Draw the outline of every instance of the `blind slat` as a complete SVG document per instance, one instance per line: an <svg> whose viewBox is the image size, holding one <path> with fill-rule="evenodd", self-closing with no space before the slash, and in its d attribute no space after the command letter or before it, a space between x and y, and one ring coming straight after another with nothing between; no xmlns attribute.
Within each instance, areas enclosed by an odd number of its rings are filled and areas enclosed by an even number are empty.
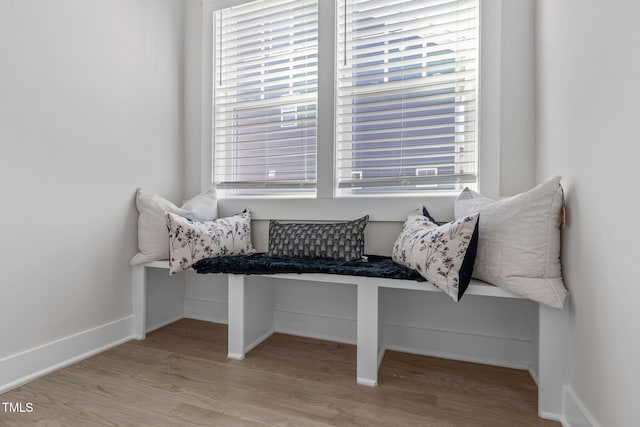
<svg viewBox="0 0 640 427"><path fill-rule="evenodd" d="M315 77L317 74L317 67L314 60L306 64L304 63L297 64L293 63L277 66L279 67L263 67L263 74L257 75L240 76L226 81L219 86L218 90L222 97L229 96L233 99L235 97L249 96L253 93L260 93L268 95L271 92L282 90L282 87L270 89L270 87L284 85L300 90L316 84ZM295 68L298 64L299 68Z"/></svg>
<svg viewBox="0 0 640 427"><path fill-rule="evenodd" d="M251 156L253 152L265 152L271 150L276 150L284 148L288 150L302 150L305 152L312 152L315 148L315 144L299 144L294 146L294 145L282 147L262 148L247 148L244 150L246 155ZM222 150L218 152L223 156L229 158L233 158L237 157L235 150L231 151L224 151Z"/></svg>
<svg viewBox="0 0 640 427"><path fill-rule="evenodd" d="M260 141L246 142L240 143L241 147L240 151L235 147L226 147L226 149L221 149L217 152L222 156L226 155L231 158L240 158L254 151L262 150L267 151L271 150L272 152L287 150L293 151L306 146L306 151L315 154L315 143L315 137L300 138L296 137L291 139L280 138L273 144L270 142L268 147Z"/></svg>
<svg viewBox="0 0 640 427"><path fill-rule="evenodd" d="M435 10L446 10L446 8L457 7L463 7L468 4L475 4L475 0L444 0L424 2L424 1L417 0L412 3L418 3L422 8L431 10L431 13L436 13ZM348 13L354 9L358 10L377 9L390 5L396 5L404 0L399 1L381 0L350 0L347 5L347 11ZM343 13L344 9L344 1L339 9L339 13Z"/></svg>
<svg viewBox="0 0 640 427"><path fill-rule="evenodd" d="M403 113L410 113L414 111L424 111L424 115L435 114L443 109L464 110L474 111L476 103L475 98L475 91L457 92L456 97L463 97L465 98L457 103L450 93L438 96L429 95L419 96L403 94L403 98L394 101L384 100L373 100L356 104L359 108L351 108L350 112L343 111L341 115L337 118L339 123L356 121L365 117L364 113L367 113L366 118L376 119L377 115L390 114L385 111L389 106L393 105L395 110L402 110Z"/></svg>
<svg viewBox="0 0 640 427"><path fill-rule="evenodd" d="M251 55L239 54L228 55L220 59L219 65L223 67L229 65L234 66L240 62L247 67L254 66L263 63L266 56L271 61L277 61L290 58L293 52L295 57L306 56L316 53L318 42L317 38L309 40L297 42L294 46L288 45L283 46L263 47L262 51Z"/></svg>
<svg viewBox="0 0 640 427"><path fill-rule="evenodd" d="M397 123L397 119L408 119L427 116L431 119L450 118L453 116L454 118L463 117L474 113L475 102L466 102L462 106L458 106L451 104L437 105L433 108L417 107L404 109L397 113L382 112L379 114L367 112L368 113L353 113L342 116L337 120L338 125L352 126L361 125L366 125L371 122L380 123ZM460 111L450 111L458 107Z"/></svg>
<svg viewBox="0 0 640 427"><path fill-rule="evenodd" d="M357 135L361 137L371 135L377 136L381 133L398 133L403 135L421 131L431 131L433 134L443 129L444 133L451 133L450 130L453 127L459 127L471 125L475 123L475 120L466 120L461 122L427 124L425 121L417 123L408 123L403 120L403 124L407 123L407 127L384 127L372 128L368 127L364 129L356 129ZM340 135L354 135L354 129L336 132ZM351 139L350 142L354 142L358 139Z"/></svg>
<svg viewBox="0 0 640 427"><path fill-rule="evenodd" d="M250 190L261 189L304 189L311 191L315 189L316 185L316 180L310 180L305 181L295 180L290 181L282 180L274 180L272 181L259 180L255 181L221 181L216 183L216 189L246 189Z"/></svg>
<svg viewBox="0 0 640 427"><path fill-rule="evenodd" d="M399 162L394 162L395 164L380 166L368 166L364 165L355 170L359 172L391 172L387 175L396 176L400 178L412 178L419 175L415 170L449 167L471 165L472 161L460 162L453 162L455 161L434 163L428 162L426 158L423 163L415 162L407 162L408 164L404 165ZM409 175L404 175L397 173L403 169L410 169L414 172ZM360 179L360 181L365 181L368 179ZM376 179L375 177L370 179Z"/></svg>
<svg viewBox="0 0 640 427"><path fill-rule="evenodd" d="M405 187L411 185L438 185L461 184L469 184L474 183L478 180L476 174L452 174L428 176L410 176L392 179L388 178L374 178L366 180L358 179L347 179L341 180L338 184L338 188L365 188L376 187L380 188L393 187Z"/></svg>
<svg viewBox="0 0 640 427"><path fill-rule="evenodd" d="M233 159L236 163L247 167L247 171L244 173L250 173L252 167L260 167L265 166L264 169L275 170L280 173L303 173L312 169L309 167L310 161L293 161L292 158L297 155L293 154L289 156L280 156L270 160L262 156L260 157L245 157L237 159ZM228 165L226 169L233 169L236 165Z"/></svg>
<svg viewBox="0 0 640 427"><path fill-rule="evenodd" d="M469 13L457 20L449 21L444 20L436 23L429 19L408 21L402 21L402 15L397 16L398 21L392 23L381 19L367 20L359 26L355 24L340 27L349 38L348 43L356 46L356 52L358 49L357 44L362 43L372 44L379 43L396 44L400 42L415 44L422 40L437 44L452 40L454 33L450 28L455 27L455 36L459 39L467 39L472 37L476 27L475 18ZM384 25L384 32L379 28Z"/></svg>
<svg viewBox="0 0 640 427"><path fill-rule="evenodd" d="M452 55L448 57L444 55L436 61L427 61L423 58L410 58L410 56L417 56L410 53L405 53L407 60L400 56L392 57L388 59L385 65L389 70L386 72L380 68L380 64L369 64L357 67L356 76L351 73L344 75L340 75L341 79L346 82L363 80L365 77L370 80L383 78L392 79L399 79L406 75L439 75L463 70L467 72L473 71L475 75L474 67L476 62L474 58L457 59Z"/></svg>
<svg viewBox="0 0 640 427"><path fill-rule="evenodd" d="M220 126L216 129L216 135L249 135L254 134L261 135L267 132L273 132L310 129L315 129L316 119L314 117L313 120L306 119L294 120L286 120L269 122L265 124L257 124L253 123L243 125L239 123L234 125Z"/></svg>
<svg viewBox="0 0 640 427"><path fill-rule="evenodd" d="M463 140L463 143L475 141L475 131L470 131L466 132L456 132L442 133L432 136L426 136L422 135L416 136L407 136L401 139L407 142L422 140L429 141L427 140L438 141L445 139L454 141L458 138L468 138ZM387 143L392 144L398 141L398 137L379 137L379 134L370 134L370 139L356 141L360 147L367 144L382 144ZM337 147L338 151L351 151L350 147L351 143L347 144L344 143ZM456 144L456 142L447 142L447 144Z"/></svg>
<svg viewBox="0 0 640 427"><path fill-rule="evenodd" d="M357 155L363 156L371 156L371 158L378 156L382 157L391 152L397 152L400 148L404 148L409 152L419 150L423 153L433 151L441 153L452 149L456 147L463 147L464 151L457 152L458 154L473 153L473 149L468 146L474 145L475 141L467 141L459 143L425 143L419 141L396 143L394 145L390 144L387 146L380 147L380 144L373 144L365 143L369 146L361 147L356 150L344 149L337 152L338 159L350 159Z"/></svg>
<svg viewBox="0 0 640 427"><path fill-rule="evenodd" d="M370 163L379 163L386 162L400 165L406 162L405 164L410 164L414 165L416 163L408 161L415 160L441 159L444 156L458 155L473 154L473 152L468 152L466 151L462 153L442 151L431 154L424 154L425 148L423 147L418 147L409 151L405 148L402 155L400 156L396 154L386 156L380 155L373 157L364 157L360 158L348 157L343 158L343 160L357 160L361 162L362 168L373 167L377 168L380 165ZM412 155L410 151L423 151L420 153ZM401 150L399 146L396 150L397 151ZM391 148L386 151L393 151Z"/></svg>
<svg viewBox="0 0 640 427"><path fill-rule="evenodd" d="M298 0L272 0L268 1L261 1L250 4L244 4L228 8L221 11L225 19L237 25L253 20L258 20L263 17L278 16L286 16L294 13L295 10L305 6L312 7L317 7L317 3L312 1L301 2Z"/></svg>
<svg viewBox="0 0 640 427"><path fill-rule="evenodd" d="M225 99L226 102L215 106L217 112L224 112L228 111L243 112L270 111L274 108L284 108L296 106L301 107L307 107L305 106L315 107L316 103L315 98L315 89L311 94L306 92L299 94L298 93L258 100L253 99L245 101L237 101L232 103L227 99ZM241 99L244 97L240 96L236 99ZM290 115L285 112L283 115Z"/></svg>
<svg viewBox="0 0 640 427"><path fill-rule="evenodd" d="M264 26L257 29L250 29L243 32L227 28L222 31L226 37L219 42L223 49L234 49L236 56L250 55L254 52L259 52L281 44L291 37L293 32L297 39L294 43L302 42L305 37L309 37L317 27L317 21L311 20L307 17L304 22L295 22L296 17L291 17L284 23L277 23L267 31Z"/></svg>
<svg viewBox="0 0 640 427"><path fill-rule="evenodd" d="M374 82L367 82L367 75L360 79L366 81L358 85L345 87L340 89L339 93L341 97L349 95L361 96L365 95L386 93L390 95L397 91L408 92L421 89L426 90L451 89L452 93L466 86L473 86L475 82L469 77L475 75L475 70L468 70L470 71L454 72L429 76L428 79L420 78L409 78L390 81L385 81L380 83ZM349 81L344 83L350 83Z"/></svg>

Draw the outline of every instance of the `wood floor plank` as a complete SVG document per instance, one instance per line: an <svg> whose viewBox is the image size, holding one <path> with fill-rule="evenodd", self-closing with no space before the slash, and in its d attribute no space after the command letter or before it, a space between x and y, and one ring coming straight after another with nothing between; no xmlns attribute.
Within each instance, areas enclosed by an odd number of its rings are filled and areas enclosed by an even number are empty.
<svg viewBox="0 0 640 427"><path fill-rule="evenodd" d="M537 418L537 389L527 372L477 364L425 357L390 351L386 354L380 370L380 386L373 388L356 385L356 350L354 346L280 334L275 334L248 354L244 361L227 360L227 330L225 325L183 319L148 335L146 340L129 342L46 376L2 395L2 401L33 403L34 412L25 414L0 414L0 426L221 426L488 426L556 426L560 424Z"/></svg>

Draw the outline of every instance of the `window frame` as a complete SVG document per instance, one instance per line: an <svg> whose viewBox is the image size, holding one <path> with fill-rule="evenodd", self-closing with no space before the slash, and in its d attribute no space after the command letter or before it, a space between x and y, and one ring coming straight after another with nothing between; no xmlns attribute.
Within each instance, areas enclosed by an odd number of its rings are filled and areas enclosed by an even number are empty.
<svg viewBox="0 0 640 427"><path fill-rule="evenodd" d="M272 196L223 198L219 200L220 215L232 214L247 207L251 207L255 219L268 219L273 218L299 220L312 219L342 220L356 217L361 214L371 214L371 221L402 221L410 211L426 204L437 219L453 218L453 202L457 196L457 191L452 192L412 194L407 193L335 197L334 113L334 102L335 90L318 90L318 170L331 171L331 173L318 173L316 194L315 198L301 198ZM479 20L478 86L477 143L480 147L478 157L478 190L490 197L499 196L500 174L500 124L501 13L503 0L478 0ZM252 1L248 0L202 0L201 124L201 190L212 188L214 156L212 133L212 109L214 56L213 48L215 40L214 23L214 11ZM319 87L334 87L335 59L334 55L336 7L335 1L319 0L319 21L323 23L319 28ZM491 98L482 96L483 93L492 93ZM327 67L328 62L332 67L330 73Z"/></svg>

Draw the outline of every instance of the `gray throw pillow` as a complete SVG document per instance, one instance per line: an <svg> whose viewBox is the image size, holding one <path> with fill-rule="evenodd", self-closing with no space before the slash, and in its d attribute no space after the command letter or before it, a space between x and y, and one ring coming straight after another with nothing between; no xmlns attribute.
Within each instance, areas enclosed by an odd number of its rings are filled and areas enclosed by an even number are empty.
<svg viewBox="0 0 640 427"><path fill-rule="evenodd" d="M274 257L298 257L321 258L351 261L359 259L364 255L364 230L370 217L367 215L354 221L337 223L281 223L271 219L269 226L269 246L268 255Z"/></svg>

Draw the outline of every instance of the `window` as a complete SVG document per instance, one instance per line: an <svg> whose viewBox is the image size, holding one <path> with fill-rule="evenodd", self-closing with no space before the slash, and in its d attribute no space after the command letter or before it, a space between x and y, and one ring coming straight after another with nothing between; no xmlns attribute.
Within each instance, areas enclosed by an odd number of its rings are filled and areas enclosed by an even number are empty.
<svg viewBox="0 0 640 427"><path fill-rule="evenodd" d="M475 1L431 0L401 0L390 2L371 0L338 0L338 6L336 140L337 182L342 193L350 193L450 190L475 182L475 136L476 12ZM353 171L358 171L356 180Z"/></svg>
<svg viewBox="0 0 640 427"><path fill-rule="evenodd" d="M235 195L315 195L317 174L332 174L337 196L431 192L456 189L477 183L476 98L477 9L475 0L339 0L335 3L306 0L260 0L216 12L214 51L214 178L218 189L228 190ZM319 60L319 7L334 7L337 35L332 45L335 61ZM318 90L335 92L334 117L324 118L318 114ZM317 144L335 144L334 163L318 165ZM317 140L317 128L324 123L335 123L335 140ZM335 74L335 87L318 87L318 72Z"/></svg>
<svg viewBox="0 0 640 427"><path fill-rule="evenodd" d="M241 195L254 195L283 193L314 194L316 179L316 132L318 33L318 2L301 0L262 0L215 12L217 39L215 43L214 96L214 114L215 178L217 188Z"/></svg>

